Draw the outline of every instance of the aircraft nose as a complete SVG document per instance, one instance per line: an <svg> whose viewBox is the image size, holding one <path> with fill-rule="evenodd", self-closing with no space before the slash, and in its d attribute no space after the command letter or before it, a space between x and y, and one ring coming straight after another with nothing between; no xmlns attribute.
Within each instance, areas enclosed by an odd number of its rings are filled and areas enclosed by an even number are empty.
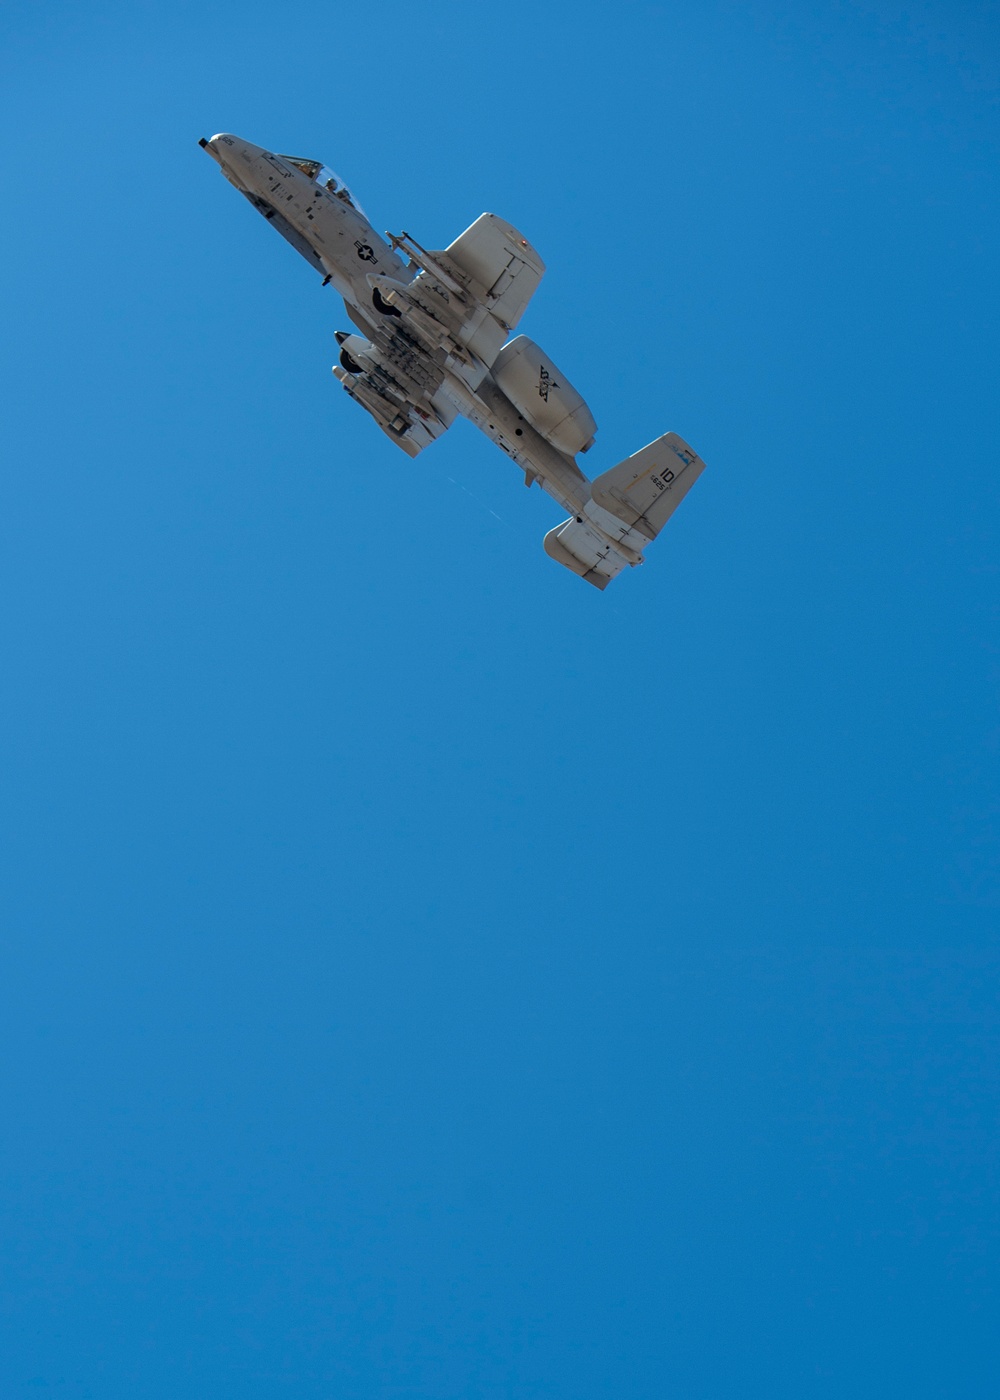
<svg viewBox="0 0 1000 1400"><path fill-rule="evenodd" d="M227 133L219 133L210 138L201 137L198 144L218 163L223 164L223 150L228 156L233 138Z"/></svg>
<svg viewBox="0 0 1000 1400"><path fill-rule="evenodd" d="M229 133L221 132L214 135L206 141L203 137L200 143L215 159L232 161L234 157L238 156L241 144L238 139Z"/></svg>
<svg viewBox="0 0 1000 1400"><path fill-rule="evenodd" d="M230 133L220 132L208 139L202 138L199 144L224 167L237 167L253 159L258 150L249 143Z"/></svg>
<svg viewBox="0 0 1000 1400"><path fill-rule="evenodd" d="M256 166L259 157L265 154L262 148L230 133L220 132L209 139L201 138L199 144L215 160L226 179L238 189L245 193L254 188L257 182Z"/></svg>

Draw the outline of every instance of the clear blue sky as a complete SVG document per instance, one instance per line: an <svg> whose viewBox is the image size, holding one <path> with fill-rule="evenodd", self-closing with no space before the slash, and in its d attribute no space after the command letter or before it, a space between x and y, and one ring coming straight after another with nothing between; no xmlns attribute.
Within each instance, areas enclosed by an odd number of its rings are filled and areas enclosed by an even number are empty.
<svg viewBox="0 0 1000 1400"><path fill-rule="evenodd" d="M0 12L4 188L0 520L0 1398L76 1400L808 1400L901 1396L980 1400L998 1386L999 828L998 6L959 0L624 4L9 3ZM562 514L466 423L411 463L332 380L339 302L226 183L196 141L224 129L337 167L377 222L441 247L485 209L521 226L550 268L523 324L583 392L600 426L588 467L603 470L669 428L695 444L709 468L640 569L599 595L545 558L540 539Z"/></svg>

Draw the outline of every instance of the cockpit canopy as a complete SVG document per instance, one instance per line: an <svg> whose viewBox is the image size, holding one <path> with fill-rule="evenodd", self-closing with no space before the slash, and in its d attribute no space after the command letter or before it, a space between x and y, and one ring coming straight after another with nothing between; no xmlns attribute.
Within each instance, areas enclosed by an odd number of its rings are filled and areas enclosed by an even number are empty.
<svg viewBox="0 0 1000 1400"><path fill-rule="evenodd" d="M363 213L343 181L332 169L318 161L281 154L278 158L295 167L316 183L333 195Z"/></svg>

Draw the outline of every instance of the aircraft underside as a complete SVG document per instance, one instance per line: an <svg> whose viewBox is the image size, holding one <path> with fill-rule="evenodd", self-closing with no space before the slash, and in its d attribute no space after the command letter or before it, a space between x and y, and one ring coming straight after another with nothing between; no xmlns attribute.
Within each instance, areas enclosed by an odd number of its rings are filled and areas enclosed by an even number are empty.
<svg viewBox="0 0 1000 1400"><path fill-rule="evenodd" d="M523 471L527 486L537 483L571 513L542 542L549 556L601 590L626 567L636 565L705 466L685 441L670 432L590 482L575 460L593 446L598 426L584 400L546 354L523 334L510 338L545 270L539 255L517 230L493 214L483 214L444 251L427 252L409 234L379 236L336 173L316 161L276 155L226 133L201 143L236 188L342 297L355 330L336 333L341 353L333 371L351 397L369 412L389 438L413 458L441 436L459 414L475 424Z"/></svg>

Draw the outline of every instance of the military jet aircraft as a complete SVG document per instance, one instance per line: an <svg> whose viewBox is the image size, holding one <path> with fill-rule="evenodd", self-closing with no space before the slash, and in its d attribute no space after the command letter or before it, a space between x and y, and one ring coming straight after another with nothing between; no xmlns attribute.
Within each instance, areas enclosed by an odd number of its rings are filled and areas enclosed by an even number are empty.
<svg viewBox="0 0 1000 1400"><path fill-rule="evenodd" d="M354 331L335 333L341 349L333 372L351 397L369 412L392 441L413 458L447 430L459 413L473 422L522 470L528 487L537 481L570 515L544 537L544 549L553 559L601 590L627 566L643 563L643 554L705 467L703 461L677 434L667 433L591 482L575 461L593 445L597 428L587 404L545 352L523 334L510 338L546 270L537 252L515 228L494 214L484 213L443 251L426 251L408 232L380 237L340 177L318 161L274 153L229 133L200 141L230 182L342 297Z"/></svg>

